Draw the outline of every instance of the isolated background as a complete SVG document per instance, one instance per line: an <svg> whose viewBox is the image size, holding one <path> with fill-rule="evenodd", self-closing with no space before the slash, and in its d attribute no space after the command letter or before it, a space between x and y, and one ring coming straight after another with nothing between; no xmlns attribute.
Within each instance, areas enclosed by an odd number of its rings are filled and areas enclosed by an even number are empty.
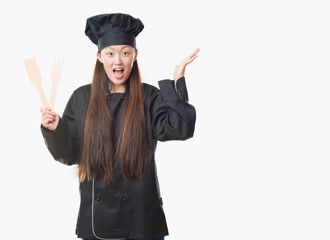
<svg viewBox="0 0 330 240"><path fill-rule="evenodd" d="M56 111L61 115L69 97L76 88L91 81L96 58L96 48L84 34L86 18L100 13L123 12L140 18L146 27L138 37L139 63L144 82L157 86L157 80L172 78L174 66L196 48L201 48L199 56L187 69L186 76L190 100L197 110L196 130L194 138L184 142L176 141L159 144L157 155L158 173L170 234L166 239L222 239L226 240L247 239L329 239L330 211L330 161L329 67L330 63L329 7L326 1L295 1L291 0L269 1L213 1L209 0L199 1L58 1L9 1L0 3L1 44L0 51L2 85L0 89L1 125L1 150L0 199L1 239L76 239L74 232L79 204L78 182L75 167L67 167L53 160L44 143L40 131L40 100L24 69L23 59L35 56L43 77L45 93L50 94L50 72L54 56L65 56L64 69L56 101Z"/></svg>

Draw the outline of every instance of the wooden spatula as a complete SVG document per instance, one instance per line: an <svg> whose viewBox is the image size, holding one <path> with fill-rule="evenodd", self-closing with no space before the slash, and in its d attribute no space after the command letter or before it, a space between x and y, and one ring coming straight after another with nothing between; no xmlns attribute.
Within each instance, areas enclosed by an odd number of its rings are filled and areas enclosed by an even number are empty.
<svg viewBox="0 0 330 240"><path fill-rule="evenodd" d="M42 85L42 81L41 77L36 61L34 57L32 57L27 59L26 59L23 61L30 80L37 90L39 94L42 104L43 107L50 106L43 90Z"/></svg>
<svg viewBox="0 0 330 240"><path fill-rule="evenodd" d="M52 81L52 85L50 101L50 105L53 110L55 106L55 101L58 84L59 84L62 72L63 66L63 61L64 61L63 57L59 57L61 58L54 58L53 66L52 71L51 77Z"/></svg>

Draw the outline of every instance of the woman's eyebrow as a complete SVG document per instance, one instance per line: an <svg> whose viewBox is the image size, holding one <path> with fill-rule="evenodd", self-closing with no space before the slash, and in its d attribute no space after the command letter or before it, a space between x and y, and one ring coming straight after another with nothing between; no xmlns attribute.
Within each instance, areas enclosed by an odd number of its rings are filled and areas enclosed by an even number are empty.
<svg viewBox="0 0 330 240"><path fill-rule="evenodd" d="M111 46L107 46L109 47L106 47L106 49L110 50L114 50L116 49ZM119 49L121 50L127 48L131 49L130 48L130 46L123 46Z"/></svg>

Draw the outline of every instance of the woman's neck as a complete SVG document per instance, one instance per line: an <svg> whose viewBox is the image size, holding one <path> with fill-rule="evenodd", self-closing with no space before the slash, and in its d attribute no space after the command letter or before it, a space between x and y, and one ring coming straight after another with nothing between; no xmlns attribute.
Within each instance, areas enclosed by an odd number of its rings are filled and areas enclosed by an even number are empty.
<svg viewBox="0 0 330 240"><path fill-rule="evenodd" d="M112 83L112 87L109 82L109 87L110 93L124 93L126 89L126 85L116 85Z"/></svg>

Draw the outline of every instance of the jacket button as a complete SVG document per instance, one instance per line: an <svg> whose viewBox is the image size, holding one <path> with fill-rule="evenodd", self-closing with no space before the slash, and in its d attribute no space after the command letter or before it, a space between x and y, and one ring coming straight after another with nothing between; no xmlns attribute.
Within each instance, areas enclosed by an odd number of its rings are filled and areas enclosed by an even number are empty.
<svg viewBox="0 0 330 240"><path fill-rule="evenodd" d="M98 197L95 199L99 202L100 201L100 197Z"/></svg>
<svg viewBox="0 0 330 240"><path fill-rule="evenodd" d="M127 200L124 196L122 199L122 203L123 201L125 203Z"/></svg>

